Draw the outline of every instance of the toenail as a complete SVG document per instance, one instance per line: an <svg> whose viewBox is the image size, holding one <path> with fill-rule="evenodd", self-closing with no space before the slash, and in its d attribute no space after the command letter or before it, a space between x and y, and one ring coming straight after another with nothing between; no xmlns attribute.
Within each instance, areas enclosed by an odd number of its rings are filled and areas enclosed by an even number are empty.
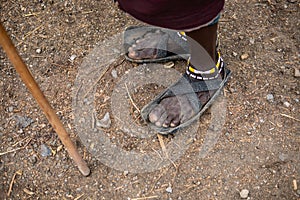
<svg viewBox="0 0 300 200"><path fill-rule="evenodd" d="M150 113L149 115L149 119L151 122L155 122L159 119L158 118L155 114Z"/></svg>
<svg viewBox="0 0 300 200"><path fill-rule="evenodd" d="M175 127L176 125L173 123L170 124L171 127Z"/></svg>
<svg viewBox="0 0 300 200"><path fill-rule="evenodd" d="M128 56L134 58L132 57L137 58L138 56L138 54L137 53L133 51L134 52L130 52L128 55Z"/></svg>
<svg viewBox="0 0 300 200"><path fill-rule="evenodd" d="M157 127L161 127L161 123L160 122L156 122L155 124Z"/></svg>

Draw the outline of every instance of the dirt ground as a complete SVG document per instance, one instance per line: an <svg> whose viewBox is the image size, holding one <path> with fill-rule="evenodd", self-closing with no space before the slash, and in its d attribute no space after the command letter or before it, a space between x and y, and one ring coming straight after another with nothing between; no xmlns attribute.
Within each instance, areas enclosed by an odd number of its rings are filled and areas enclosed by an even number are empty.
<svg viewBox="0 0 300 200"><path fill-rule="evenodd" d="M0 156L0 199L137 199L166 199L170 200L203 199L241 199L241 190L249 190L248 199L275 200L300 200L300 79L297 73L299 69L300 31L300 2L296 0L237 0L227 1L220 23L220 31L221 51L225 61L233 73L229 83L226 87L227 109L226 122L217 143L205 158L199 159L198 154L204 136L206 125L210 120L210 114L206 113L201 120L203 124L185 154L172 164L152 172L138 173L117 170L105 165L89 153L81 141L75 128L72 106L72 93L79 66L94 47L110 36L123 31L125 27L140 23L120 10L110 0L94 1L66 1L56 0L10 1L0 0L0 18L22 57L51 104L54 108L93 172L89 177L83 177L76 167L35 101L22 82L2 50L0 52ZM111 136L121 143L125 149L138 149L142 139L127 138L127 142L123 140L125 136L116 134L117 130L111 129ZM98 84L98 92L110 79L111 69ZM156 148L160 148L157 136L150 139ZM166 142L176 139L175 135L161 138ZM97 106L98 117L102 117L101 106ZM158 89L153 86L149 91L154 92ZM125 61L124 66L133 66Z"/></svg>

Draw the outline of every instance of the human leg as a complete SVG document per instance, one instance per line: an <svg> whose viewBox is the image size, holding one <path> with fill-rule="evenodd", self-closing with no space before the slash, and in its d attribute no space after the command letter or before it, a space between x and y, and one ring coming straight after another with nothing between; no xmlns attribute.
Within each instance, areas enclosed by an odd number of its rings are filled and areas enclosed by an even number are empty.
<svg viewBox="0 0 300 200"><path fill-rule="evenodd" d="M193 107L187 96L184 95L180 96L175 96L169 97L162 99L159 105L157 106L150 112L149 117L150 122L154 123L157 127L175 127L185 122L191 118L196 114L193 109ZM187 33L188 37L187 36L191 51L191 57L190 62L193 67L200 71L206 71L211 70L212 66L205 61L208 61L199 55L201 49L200 45L205 49L214 62L216 62L216 46L217 28L217 24L213 24L213 25L201 28ZM215 90L211 90L196 93L202 105L205 105L213 94L214 94ZM217 77L219 71L215 69L215 72L210 74L203 74L203 76L207 78L212 77ZM199 81L197 80L190 77L191 81Z"/></svg>
<svg viewBox="0 0 300 200"><path fill-rule="evenodd" d="M148 112L146 119L142 113L142 117L158 127L179 127L186 124L204 111L227 81L227 77L222 82L222 75L225 76L225 72L222 73L223 62L216 50L217 24L207 25L218 18L219 14L224 4L224 0L192 0L187 3L180 0L171 0L157 1L158 5L153 1L144 1L140 0L135 2L131 1L119 0L124 9L138 19L153 25L179 30L193 30L187 33L188 37L187 41L190 47L191 57L184 77L187 78L189 83L197 88L195 91L198 98L201 111L197 110L189 97L184 92L181 94L161 96L161 99L155 99L155 106L150 106L152 110L142 109ZM130 48L128 56L139 59L156 57L155 41L151 41L150 37L142 41L138 40L136 44ZM209 88L206 84L206 80L212 80L214 86ZM153 36L157 40L161 35L156 33L147 36ZM154 3L153 5L145 6L138 6L135 4L148 4ZM146 46L145 51L140 46Z"/></svg>

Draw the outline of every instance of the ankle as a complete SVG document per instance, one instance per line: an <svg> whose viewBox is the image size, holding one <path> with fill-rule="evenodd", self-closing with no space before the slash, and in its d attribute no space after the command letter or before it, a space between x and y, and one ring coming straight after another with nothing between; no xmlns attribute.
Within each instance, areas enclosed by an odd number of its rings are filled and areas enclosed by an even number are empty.
<svg viewBox="0 0 300 200"><path fill-rule="evenodd" d="M189 60L187 66L186 70L186 74L187 74L189 78L196 80L210 80L219 78L220 74L222 77L222 75L224 68L224 63L222 57L221 57L219 52L215 52L216 61L214 62L216 63L215 65L210 67L210 68L197 67L196 68L194 64L193 66Z"/></svg>

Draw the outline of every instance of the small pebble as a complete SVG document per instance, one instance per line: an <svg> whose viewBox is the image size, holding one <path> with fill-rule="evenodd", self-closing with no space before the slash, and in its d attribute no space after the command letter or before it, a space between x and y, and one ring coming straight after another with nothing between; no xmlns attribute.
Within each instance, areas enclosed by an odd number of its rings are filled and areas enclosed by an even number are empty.
<svg viewBox="0 0 300 200"><path fill-rule="evenodd" d="M39 54L43 51L39 48L37 50L36 48L36 53Z"/></svg>
<svg viewBox="0 0 300 200"><path fill-rule="evenodd" d="M250 38L252 39L249 40L250 44L254 44L255 43L255 39Z"/></svg>
<svg viewBox="0 0 300 200"><path fill-rule="evenodd" d="M243 199L247 199L249 194L249 190L245 189L243 189L240 193L240 197Z"/></svg>
<svg viewBox="0 0 300 200"><path fill-rule="evenodd" d="M288 108L288 106L289 108L291 104L288 102L284 102L283 105Z"/></svg>
<svg viewBox="0 0 300 200"><path fill-rule="evenodd" d="M297 189L297 194L300 195L300 188L298 191Z"/></svg>
<svg viewBox="0 0 300 200"><path fill-rule="evenodd" d="M34 155L30 157L30 160L32 164L36 164L37 160L37 157Z"/></svg>
<svg viewBox="0 0 300 200"><path fill-rule="evenodd" d="M16 120L17 126L19 126L21 128L25 128L32 124L34 121L34 120L29 117L25 116L15 115L12 117Z"/></svg>
<svg viewBox="0 0 300 200"><path fill-rule="evenodd" d="M111 72L112 77L114 78L118 78L118 74L116 70L114 68Z"/></svg>
<svg viewBox="0 0 300 200"><path fill-rule="evenodd" d="M126 176L130 173L128 171L124 171L123 174L125 176Z"/></svg>
<svg viewBox="0 0 300 200"><path fill-rule="evenodd" d="M275 37L273 38L271 38L270 41L274 43L275 43L277 38Z"/></svg>
<svg viewBox="0 0 300 200"><path fill-rule="evenodd" d="M0 170L1 172L4 168L4 163L0 161Z"/></svg>
<svg viewBox="0 0 300 200"><path fill-rule="evenodd" d="M241 60L245 60L249 58L249 54L247 53L241 55Z"/></svg>
<svg viewBox="0 0 300 200"><path fill-rule="evenodd" d="M104 117L100 120L97 120L96 125L96 126L104 128L110 128L111 124L111 121L109 112L107 112Z"/></svg>
<svg viewBox="0 0 300 200"><path fill-rule="evenodd" d="M44 157L51 156L51 151L49 147L47 145L43 144L42 143L40 150L41 155Z"/></svg>
<svg viewBox="0 0 300 200"><path fill-rule="evenodd" d="M235 58L238 54L236 52L232 52L232 54Z"/></svg>
<svg viewBox="0 0 300 200"><path fill-rule="evenodd" d="M166 187L166 192L171 193L172 193L172 189L170 185L167 189Z"/></svg>
<svg viewBox="0 0 300 200"><path fill-rule="evenodd" d="M77 56L73 54L73 55L70 56L70 61L74 61Z"/></svg>
<svg viewBox="0 0 300 200"><path fill-rule="evenodd" d="M272 94L268 94L267 96L267 100L270 102L273 102L274 100L274 96Z"/></svg>
<svg viewBox="0 0 300 200"><path fill-rule="evenodd" d="M279 156L279 159L283 162L284 162L288 159L288 155L286 154L281 153Z"/></svg>
<svg viewBox="0 0 300 200"><path fill-rule="evenodd" d="M11 112L13 112L14 109L13 106L9 106L11 107L8 107L8 111Z"/></svg>
<svg viewBox="0 0 300 200"><path fill-rule="evenodd" d="M295 69L294 76L296 77L300 77L300 70L296 68L293 69Z"/></svg>
<svg viewBox="0 0 300 200"><path fill-rule="evenodd" d="M293 182L293 187L294 191L297 191L298 189L297 182L298 181L294 179Z"/></svg>
<svg viewBox="0 0 300 200"><path fill-rule="evenodd" d="M23 133L23 129L20 129L16 132L19 133L21 133L19 134Z"/></svg>

